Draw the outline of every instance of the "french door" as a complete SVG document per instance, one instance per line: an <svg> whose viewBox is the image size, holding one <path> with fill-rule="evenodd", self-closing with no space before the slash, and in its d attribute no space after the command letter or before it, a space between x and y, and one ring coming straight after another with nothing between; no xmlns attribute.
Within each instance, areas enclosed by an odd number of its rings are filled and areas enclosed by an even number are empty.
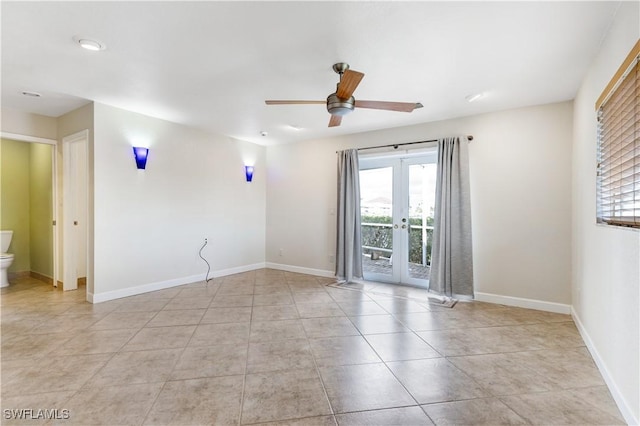
<svg viewBox="0 0 640 426"><path fill-rule="evenodd" d="M365 280L407 284L422 287L428 287L430 269L437 158L437 150L431 152L423 153L417 156L397 156L360 159L361 218L362 224L363 271Z"/></svg>

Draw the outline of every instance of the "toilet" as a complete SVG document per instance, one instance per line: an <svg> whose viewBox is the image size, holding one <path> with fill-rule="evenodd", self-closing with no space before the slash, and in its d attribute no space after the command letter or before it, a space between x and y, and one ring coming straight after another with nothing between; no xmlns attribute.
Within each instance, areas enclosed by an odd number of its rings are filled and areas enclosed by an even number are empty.
<svg viewBox="0 0 640 426"><path fill-rule="evenodd" d="M0 287L8 287L9 285L8 276L7 272L14 259L14 254L7 253L12 239L13 231L7 230L9 231L0 231L0 241L1 245L0 264L1 271L0 280Z"/></svg>

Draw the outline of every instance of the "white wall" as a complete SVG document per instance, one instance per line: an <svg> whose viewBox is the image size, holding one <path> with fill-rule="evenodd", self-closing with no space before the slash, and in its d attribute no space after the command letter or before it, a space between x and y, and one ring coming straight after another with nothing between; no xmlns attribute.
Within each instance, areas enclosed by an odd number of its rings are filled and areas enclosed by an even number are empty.
<svg viewBox="0 0 640 426"><path fill-rule="evenodd" d="M218 272L264 264L265 232L265 148L258 145L204 133L192 128L95 103L94 112L95 135L94 146L95 265L95 300L127 295L135 287L148 289L192 281L194 277L204 277L207 268L197 253L207 237L208 245L202 254L210 261L213 270ZM131 146L148 146L150 151L146 170L137 170ZM253 183L246 183L244 173L244 161L255 162L256 170Z"/></svg>
<svg viewBox="0 0 640 426"><path fill-rule="evenodd" d="M3 108L1 112L1 120L2 132L11 133L19 135L36 137L50 139L57 139L57 120L56 118L35 114L27 113L15 110Z"/></svg>
<svg viewBox="0 0 640 426"><path fill-rule="evenodd" d="M336 150L352 147L361 147L429 139L458 134L471 134L475 137L469 148L470 157L474 251L474 275L476 292L548 302L567 307L571 300L570 288L571 272L571 174L572 102L564 102L419 125L287 145L269 147L267 153L269 169L267 193L267 242L266 257L268 262L323 271L333 271L334 265L329 262L329 255L335 253L335 216L329 212L336 207Z"/></svg>
<svg viewBox="0 0 640 426"><path fill-rule="evenodd" d="M640 36L640 2L623 2L608 36L604 41L600 52L584 80L575 101L573 156L573 294L572 303L575 317L612 391L629 424L638 424L640 417L640 372L639 368L640 346L639 338L640 302L640 232L595 224L596 188L595 180L596 150L596 123L595 102Z"/></svg>

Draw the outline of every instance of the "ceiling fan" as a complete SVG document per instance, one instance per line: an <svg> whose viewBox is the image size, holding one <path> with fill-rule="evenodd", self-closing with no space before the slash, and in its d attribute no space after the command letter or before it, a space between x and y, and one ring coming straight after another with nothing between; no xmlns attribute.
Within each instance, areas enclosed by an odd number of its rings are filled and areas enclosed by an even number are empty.
<svg viewBox="0 0 640 426"><path fill-rule="evenodd" d="M404 112L411 112L415 109L423 107L422 103L410 103L398 102L355 100L353 93L364 76L363 73L349 69L349 64L345 63L337 63L333 65L333 70L340 76L340 80L337 86L336 92L329 95L325 101L303 100L265 100L266 105L290 105L313 104L326 104L327 110L331 115L328 127L334 127L341 125L342 117L357 108L363 108Z"/></svg>

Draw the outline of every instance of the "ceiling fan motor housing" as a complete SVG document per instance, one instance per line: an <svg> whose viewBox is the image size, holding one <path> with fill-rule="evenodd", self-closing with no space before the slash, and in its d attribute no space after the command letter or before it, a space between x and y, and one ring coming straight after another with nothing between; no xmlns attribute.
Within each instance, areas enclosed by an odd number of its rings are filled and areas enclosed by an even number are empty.
<svg viewBox="0 0 640 426"><path fill-rule="evenodd" d="M327 111L332 115L343 116L354 110L355 99L352 95L349 99L342 99L337 96L335 92L334 94L329 95L327 99Z"/></svg>

